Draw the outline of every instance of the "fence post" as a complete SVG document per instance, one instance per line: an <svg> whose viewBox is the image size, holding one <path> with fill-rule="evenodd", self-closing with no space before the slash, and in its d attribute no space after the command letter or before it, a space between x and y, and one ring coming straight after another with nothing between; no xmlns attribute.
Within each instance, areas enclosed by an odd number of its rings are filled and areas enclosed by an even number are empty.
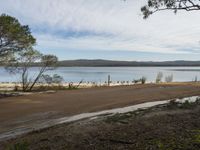
<svg viewBox="0 0 200 150"><path fill-rule="evenodd" d="M110 79L111 79L109 74L108 77L108 86L110 86Z"/></svg>

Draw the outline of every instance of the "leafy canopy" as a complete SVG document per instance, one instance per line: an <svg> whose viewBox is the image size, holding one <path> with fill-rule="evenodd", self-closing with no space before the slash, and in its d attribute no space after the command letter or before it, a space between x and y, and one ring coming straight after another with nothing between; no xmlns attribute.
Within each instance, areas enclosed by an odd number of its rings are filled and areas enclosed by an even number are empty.
<svg viewBox="0 0 200 150"><path fill-rule="evenodd" d="M9 56L6 63L7 66L5 68L11 73L16 74L20 74L21 78L22 87L23 91L31 91L39 80L43 74L49 70L52 70L56 68L57 66L58 59L56 56L52 55L44 55L39 52L39 51L33 49L33 48L29 48L15 53L10 53L13 55L9 55ZM35 65L39 66L37 68L38 70L34 77L32 75L31 77L31 72L32 66L36 66Z"/></svg>
<svg viewBox="0 0 200 150"><path fill-rule="evenodd" d="M36 39L32 36L29 27L26 25L21 25L17 19L13 17L3 14L1 15L0 16L0 58L5 57L8 53L13 52L21 51L22 50L32 46L36 43Z"/></svg>

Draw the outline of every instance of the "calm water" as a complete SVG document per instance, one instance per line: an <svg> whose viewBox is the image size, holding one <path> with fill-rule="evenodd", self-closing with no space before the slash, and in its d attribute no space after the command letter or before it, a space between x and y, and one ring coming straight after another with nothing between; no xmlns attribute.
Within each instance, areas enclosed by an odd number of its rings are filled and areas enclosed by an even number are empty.
<svg viewBox="0 0 200 150"><path fill-rule="evenodd" d="M197 76L197 79L200 80L200 67L60 67L53 71L49 71L48 74L58 74L62 76L66 82L78 82L81 80L100 83L100 82L104 82L107 80L107 76L110 75L112 81L131 81L134 79L138 79L142 77L142 76L146 77L148 82L156 81L155 80L156 76L158 72L163 72L164 77L168 75L169 75L173 74L174 80L175 81L191 81L195 80L195 76ZM15 82L20 81L20 76L18 75L12 75L5 71L4 67L0 67L0 82ZM35 76L37 73L38 68L32 68L30 72L31 76Z"/></svg>

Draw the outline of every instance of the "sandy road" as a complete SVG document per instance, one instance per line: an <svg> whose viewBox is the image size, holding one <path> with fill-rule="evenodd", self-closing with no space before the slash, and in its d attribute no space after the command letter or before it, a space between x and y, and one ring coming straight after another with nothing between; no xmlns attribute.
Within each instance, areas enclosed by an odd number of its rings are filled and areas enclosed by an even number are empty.
<svg viewBox="0 0 200 150"><path fill-rule="evenodd" d="M108 109L127 106L141 103L149 101L165 100L169 99L200 95L200 84L184 83L178 83L176 84L163 84L157 85L153 84L139 85L129 86L109 87L105 87L86 89L64 91L60 91L55 93L43 94L34 94L23 96L6 98L0 99L0 133L7 131L18 126L22 126L33 123L43 121L50 119L54 119L77 114L88 112L93 112Z"/></svg>

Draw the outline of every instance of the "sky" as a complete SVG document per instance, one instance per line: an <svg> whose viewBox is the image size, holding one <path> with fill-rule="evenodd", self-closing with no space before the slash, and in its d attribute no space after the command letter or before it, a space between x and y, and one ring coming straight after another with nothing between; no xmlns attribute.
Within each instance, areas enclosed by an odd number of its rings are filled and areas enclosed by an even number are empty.
<svg viewBox="0 0 200 150"><path fill-rule="evenodd" d="M85 59L102 59L117 60L140 61L156 61L179 60L200 60L200 12L198 11L187 12L183 11L179 11L176 15L170 11L163 11L154 14L144 21L140 9L145 4L147 0L62 0L0 0L0 14L4 13L17 18L21 24L28 25L31 29L32 33L37 40L37 44L35 48L45 54L54 54L58 56L60 60Z"/></svg>

